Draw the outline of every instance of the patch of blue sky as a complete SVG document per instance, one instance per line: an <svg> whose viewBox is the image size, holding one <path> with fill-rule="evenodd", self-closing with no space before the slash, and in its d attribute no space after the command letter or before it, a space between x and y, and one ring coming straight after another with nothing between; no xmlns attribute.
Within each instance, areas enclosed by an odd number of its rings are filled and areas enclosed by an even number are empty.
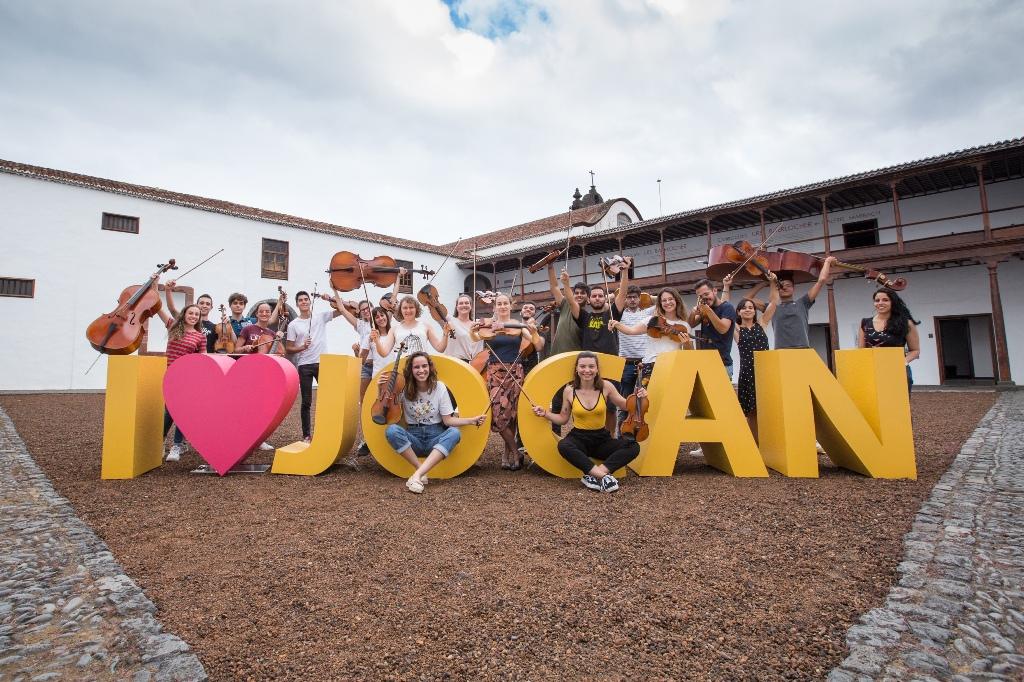
<svg viewBox="0 0 1024 682"><path fill-rule="evenodd" d="M442 0L448 8L451 21L458 28L472 31L493 40L516 32L531 13L542 23L549 23L550 17L546 10L537 6L529 0L500 0L492 5L478 8L463 0Z"/></svg>

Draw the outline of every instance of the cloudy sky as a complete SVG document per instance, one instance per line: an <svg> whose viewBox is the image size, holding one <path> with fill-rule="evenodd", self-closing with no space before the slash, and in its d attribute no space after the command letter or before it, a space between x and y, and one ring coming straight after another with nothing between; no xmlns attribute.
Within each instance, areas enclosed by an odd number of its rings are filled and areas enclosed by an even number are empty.
<svg viewBox="0 0 1024 682"><path fill-rule="evenodd" d="M605 197L627 196L647 218L659 214L658 177L665 214L1024 135L1024 2L975 0L808 2L683 0L311 0L261 2L254 0L0 0L0 158L213 197L374 231L439 243L565 211L577 186L586 192L591 168Z"/></svg>

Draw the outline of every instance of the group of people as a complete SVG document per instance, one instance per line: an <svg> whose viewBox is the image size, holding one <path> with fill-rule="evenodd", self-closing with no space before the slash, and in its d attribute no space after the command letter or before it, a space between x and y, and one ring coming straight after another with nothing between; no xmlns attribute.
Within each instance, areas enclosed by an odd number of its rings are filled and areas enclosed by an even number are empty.
<svg viewBox="0 0 1024 682"><path fill-rule="evenodd" d="M734 375L732 346L739 348L738 399L756 438L755 351L770 349L767 328L772 325L775 349L809 347L809 311L830 275L835 258L826 258L816 282L798 298L791 275L770 273L735 305L730 301L732 276L724 278L721 290L707 278L695 283L696 303L689 309L677 289L665 286L651 298L628 280L632 259L625 257L614 293L605 285L571 284L566 269L556 276L554 264L547 264L555 331L546 339L534 303L523 303L515 320L512 297L500 292L492 299L492 316L473 320L474 301L468 293L457 296L453 312L443 324L431 323L414 296L399 297L399 282L373 307L369 301L345 302L338 293L321 295L331 308L312 314L314 297L302 290L294 298L300 315L283 330L270 329L287 313L283 290L275 307L263 301L249 318L244 315L247 298L238 292L229 297L230 315L224 312L219 326L208 319L214 303L207 293L179 312L170 294L175 282L167 282L167 311L159 311L168 329L168 365L188 353L213 351L218 335L229 334L236 353L260 352L268 341L290 357L298 369L302 399L300 414L304 439L311 440L312 381L318 377L320 355L326 351L325 325L341 315L360 336L351 349L362 360L361 396L375 375L382 384L389 376L381 371L403 352L405 387L400 399L406 425L392 424L385 429L388 443L416 469L405 485L410 492L423 493L430 469L449 455L459 441L459 427L483 424L486 415L460 417L453 395L439 378L431 354L445 354L470 364L485 374L492 415L491 429L502 438L502 469L517 470L524 466L526 455L517 431L517 416L524 378L543 356L578 351L572 380L550 397L550 405L530 404L534 414L550 421L559 439L558 452L582 473L581 483L591 490L613 492L620 486L613 473L637 457L640 445L628 434L619 433L629 395L646 398L646 386L661 353L698 348L717 351L730 378ZM908 385L912 384L909 365L919 354L917 323L896 292L882 287L873 294L875 314L860 321L858 347L905 347ZM626 367L619 382L602 378L597 353L623 356ZM176 429L168 461L180 458L182 438ZM757 297L764 286L771 290L767 302ZM369 454L364 442L356 454ZM562 436L563 427L571 421L572 428ZM166 415L165 435L172 423Z"/></svg>

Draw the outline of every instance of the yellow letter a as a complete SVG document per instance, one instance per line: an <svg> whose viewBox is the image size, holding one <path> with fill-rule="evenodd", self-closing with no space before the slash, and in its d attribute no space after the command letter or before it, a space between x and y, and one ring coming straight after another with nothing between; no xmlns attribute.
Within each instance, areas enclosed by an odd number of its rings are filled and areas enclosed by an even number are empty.
<svg viewBox="0 0 1024 682"><path fill-rule="evenodd" d="M700 442L708 464L737 477L764 477L768 474L717 351L716 350L662 352L658 357L648 389L651 407L647 417L650 435L641 445L641 454L628 466L642 476L672 476L680 442ZM687 406L693 414L686 415Z"/></svg>
<svg viewBox="0 0 1024 682"><path fill-rule="evenodd" d="M916 473L908 391L902 350L895 348L842 350L835 353L838 382L811 348L755 352L755 364L760 450L768 466L790 477L818 477L815 435L825 449L829 458L839 466L876 478L916 478Z"/></svg>

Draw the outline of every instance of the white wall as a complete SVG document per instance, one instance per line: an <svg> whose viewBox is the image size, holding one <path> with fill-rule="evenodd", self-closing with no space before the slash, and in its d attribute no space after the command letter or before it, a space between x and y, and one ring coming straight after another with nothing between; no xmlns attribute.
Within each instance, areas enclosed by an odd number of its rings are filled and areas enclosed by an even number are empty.
<svg viewBox="0 0 1024 682"><path fill-rule="evenodd" d="M121 195L0 173L0 228L3 234L0 268L1 276L36 279L36 296L30 299L0 297L0 314L14 330L0 364L0 390L41 390L96 389L105 386L106 356L102 357L87 377L84 372L97 355L84 336L87 326L97 317L112 310L123 287L141 283L164 261L176 257L179 275L221 247L226 250L180 283L195 288L195 294L211 293L216 308L234 291L244 292L251 302L276 296L277 285L284 286L292 302L296 291L319 283L321 292L330 285L325 271L334 252L346 249L369 259L383 254L436 269L445 256L240 218ZM263 237L289 242L289 281L261 278L261 253ZM450 260L434 282L443 301L451 302L462 287L462 275ZM100 230L102 212L140 217L139 235ZM356 336L345 320L336 320L329 328L329 351L345 354ZM151 324L151 347L162 349L167 335L159 324ZM375 303L386 290L370 287L370 295ZM346 293L345 298L363 298L361 291ZM414 290L426 281L416 274Z"/></svg>

